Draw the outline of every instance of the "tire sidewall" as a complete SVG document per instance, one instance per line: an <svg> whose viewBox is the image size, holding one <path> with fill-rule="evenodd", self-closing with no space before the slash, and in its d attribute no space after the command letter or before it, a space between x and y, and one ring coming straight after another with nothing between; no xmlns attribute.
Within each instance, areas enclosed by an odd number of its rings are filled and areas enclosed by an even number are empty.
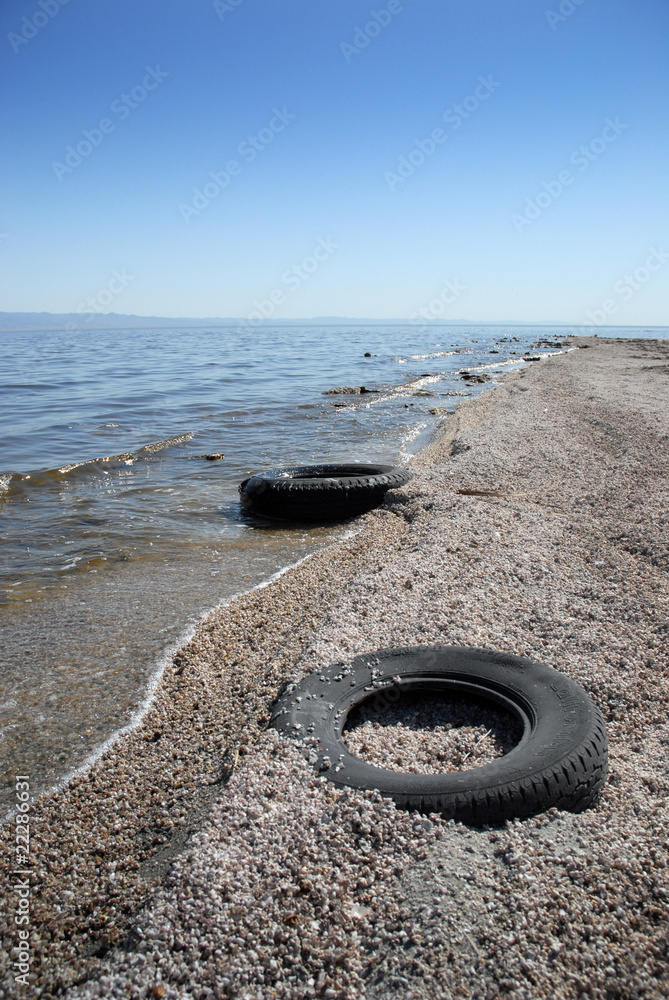
<svg viewBox="0 0 669 1000"><path fill-rule="evenodd" d="M413 476L409 470L394 466L342 464L296 467L267 471L248 478L238 487L242 504L250 510L266 516L292 520L338 519L358 515L382 503L387 490L404 486Z"/></svg>
<svg viewBox="0 0 669 1000"><path fill-rule="evenodd" d="M317 736L320 745L317 751L319 768L334 784L365 790L374 788L404 804L419 806L425 798L449 800L463 793L503 794L509 785L546 775L553 780L556 769L585 741L599 713L584 691L570 679L548 665L521 657L470 647L439 646L389 650L358 657L348 666L338 664L306 679L278 704L275 725L286 734L300 737ZM411 690L417 676L468 686L464 689L495 700L500 694L520 708L530 723L519 743L510 752L488 764L465 771L424 774L390 771L350 755L340 735L350 710L368 697L386 697L393 690Z"/></svg>

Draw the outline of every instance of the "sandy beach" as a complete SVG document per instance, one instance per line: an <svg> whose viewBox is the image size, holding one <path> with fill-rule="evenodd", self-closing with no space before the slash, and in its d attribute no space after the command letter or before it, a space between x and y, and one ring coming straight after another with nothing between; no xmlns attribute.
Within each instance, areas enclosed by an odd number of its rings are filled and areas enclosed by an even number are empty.
<svg viewBox="0 0 669 1000"><path fill-rule="evenodd" d="M414 480L352 526L356 533L211 615L168 667L143 723L64 789L32 804L30 819L30 985L15 982L18 902L14 825L2 829L3 952L0 988L8 996L182 998L471 998L648 1000L669 995L669 803L669 537L669 341L577 338L572 350L532 364L444 418L431 444L411 461ZM561 670L584 687L606 718L611 773L597 806L578 816L559 811L485 830L399 810L377 794L337 790L309 766L304 749L268 729L272 702L288 683L326 665L380 648L437 643L480 646L535 658Z"/></svg>

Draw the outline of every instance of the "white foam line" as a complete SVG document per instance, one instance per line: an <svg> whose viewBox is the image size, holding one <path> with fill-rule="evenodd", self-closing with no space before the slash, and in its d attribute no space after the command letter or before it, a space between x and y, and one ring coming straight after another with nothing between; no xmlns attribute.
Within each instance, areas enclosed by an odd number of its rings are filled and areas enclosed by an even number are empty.
<svg viewBox="0 0 669 1000"><path fill-rule="evenodd" d="M497 368L519 364L530 364L531 362L526 361L524 357L509 358L495 362L487 363L482 363L478 365L472 366L467 370L471 371L479 371ZM542 360L551 358L560 354L568 353L576 348L570 347L564 350L557 350L547 353L542 353L534 356L538 356Z"/></svg>
<svg viewBox="0 0 669 1000"><path fill-rule="evenodd" d="M55 571L63 571L71 569L76 567L78 563L82 560L83 556L74 556L71 561L59 567L55 567Z"/></svg>
<svg viewBox="0 0 669 1000"><path fill-rule="evenodd" d="M443 376L450 373L439 372L431 375L426 375L420 376L408 383L403 384L406 387L421 386L421 385L434 383L442 380Z"/></svg>
<svg viewBox="0 0 669 1000"><path fill-rule="evenodd" d="M86 757L83 762L57 782L38 794L31 802L35 801L45 795L62 791L76 777L85 773L110 749L122 738L138 727L152 705L161 680L167 668L178 651L187 645L210 615L230 605L240 597L266 588L289 571L298 567L316 554L312 552L295 562L284 567L265 580L246 590L239 591L200 614L195 622L188 626L175 642L166 648L156 662L156 668L148 682L144 699L135 711L127 724L113 733L97 748ZM364 529L356 528L347 532L338 540L333 545L350 539ZM0 825L11 821L17 811L13 807L0 819Z"/></svg>
<svg viewBox="0 0 669 1000"><path fill-rule="evenodd" d="M382 390L371 399L360 405L359 408L369 408L374 405L396 399L411 395L413 390L419 389L422 386L439 382L450 373L435 373L437 374L426 376L419 376L407 382L386 390Z"/></svg>
<svg viewBox="0 0 669 1000"><path fill-rule="evenodd" d="M441 382L450 378L454 378L461 372L453 371L451 372L441 372L431 375L419 376L409 382L401 384L389 390L382 391L363 404L359 404L360 408L369 408L375 405L407 396L412 395L413 391L425 385ZM465 369L469 372L484 371L490 369L498 369L502 367L510 367L531 364L522 357L513 357L502 360L470 366ZM566 353L576 348L570 347L564 350L557 350L539 355L542 360L560 354Z"/></svg>
<svg viewBox="0 0 669 1000"><path fill-rule="evenodd" d="M450 356L458 352L455 350L451 350L449 351L441 351L433 353L425 354L419 354L409 356L413 360L424 360L433 358L438 357L445 357Z"/></svg>
<svg viewBox="0 0 669 1000"><path fill-rule="evenodd" d="M410 444L420 438L424 432L430 425L428 421L425 421L418 424L405 435L401 443L400 449L404 454L405 461L407 462L418 453L406 450ZM422 450L422 447L417 450Z"/></svg>

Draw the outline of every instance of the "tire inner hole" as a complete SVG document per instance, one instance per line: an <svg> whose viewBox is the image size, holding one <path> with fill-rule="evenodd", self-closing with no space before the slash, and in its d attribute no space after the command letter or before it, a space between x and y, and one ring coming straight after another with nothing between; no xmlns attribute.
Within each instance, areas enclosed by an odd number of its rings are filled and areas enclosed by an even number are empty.
<svg viewBox="0 0 669 1000"><path fill-rule="evenodd" d="M435 690L394 690L398 696L380 707L374 697L364 700L350 711L341 737L350 754L388 770L422 774L451 772L480 767L508 753L520 740L523 734L523 723L513 712L493 701L468 694Z"/></svg>

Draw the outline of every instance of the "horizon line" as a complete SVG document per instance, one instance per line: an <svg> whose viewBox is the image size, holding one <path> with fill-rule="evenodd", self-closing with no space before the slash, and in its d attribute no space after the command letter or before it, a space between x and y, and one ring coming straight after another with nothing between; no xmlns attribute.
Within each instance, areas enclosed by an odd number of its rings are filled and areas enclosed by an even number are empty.
<svg viewBox="0 0 669 1000"><path fill-rule="evenodd" d="M448 320L425 320L419 323L415 317L409 318L389 317L385 318L334 316L274 318L252 325L246 317L194 317L108 313L59 313L42 310L38 311L0 311L0 320L14 318L18 320L31 317L51 317L55 320L68 320L68 328L75 320L78 329L110 329L109 322L100 327L91 324L93 318L131 322L135 320L142 321L163 321L171 323L193 323L229 327L246 325L251 329L259 329L265 326L329 323L336 325L356 324L373 326L385 324L409 325L414 327L471 326L516 326L577 327L594 331L601 329L665 329L669 324L649 323L598 325L560 320L474 320L463 318ZM0 327L5 332L29 331L27 327ZM53 326L54 330L66 327Z"/></svg>

